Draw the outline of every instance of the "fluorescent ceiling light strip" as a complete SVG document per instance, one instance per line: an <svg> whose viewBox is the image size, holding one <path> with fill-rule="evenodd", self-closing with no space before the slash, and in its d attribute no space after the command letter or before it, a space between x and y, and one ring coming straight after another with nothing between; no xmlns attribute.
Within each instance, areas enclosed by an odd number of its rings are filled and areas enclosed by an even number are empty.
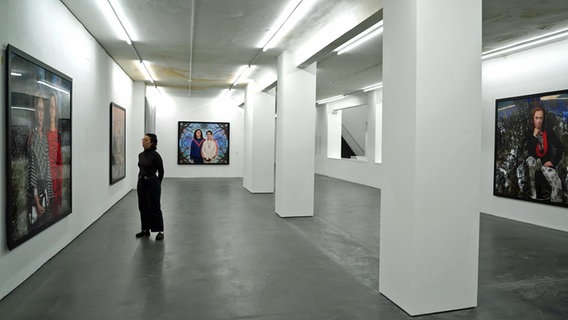
<svg viewBox="0 0 568 320"><path fill-rule="evenodd" d="M141 66L140 68L144 74L146 78L150 80L152 84L155 84L155 82L148 69L144 61L142 60L140 60L140 64Z"/></svg>
<svg viewBox="0 0 568 320"><path fill-rule="evenodd" d="M383 21L379 21L379 22L357 35L334 50L338 54L342 54L342 53L352 49L367 41L375 36L379 35L382 31Z"/></svg>
<svg viewBox="0 0 568 320"><path fill-rule="evenodd" d="M22 73L16 72L11 72L12 77L13 76L20 77L22 76Z"/></svg>
<svg viewBox="0 0 568 320"><path fill-rule="evenodd" d="M341 107L337 107L333 108L332 112L340 111L348 109L358 108L363 107L367 107L367 104L362 104L358 105L353 105Z"/></svg>
<svg viewBox="0 0 568 320"><path fill-rule="evenodd" d="M129 41L129 44L131 44L132 40L136 38L132 33L134 29L130 23L130 22L126 15L117 1L118 0L108 0L116 16L120 23L120 24L127 36Z"/></svg>
<svg viewBox="0 0 568 320"><path fill-rule="evenodd" d="M307 15L313 5L315 0L303 0L297 7L296 9L290 17L282 27L263 48L262 53L276 46L287 34L291 32L296 25Z"/></svg>
<svg viewBox="0 0 568 320"><path fill-rule="evenodd" d="M48 87L56 90L60 92L64 93L68 95L70 94L70 92L61 88L48 83L40 80L38 80L37 83Z"/></svg>
<svg viewBox="0 0 568 320"><path fill-rule="evenodd" d="M334 96L329 98L323 99L316 102L318 104L323 104L335 101L340 100L346 97L345 95L337 95L339 96Z"/></svg>
<svg viewBox="0 0 568 320"><path fill-rule="evenodd" d="M540 36L525 40L509 45L482 53L482 59L487 59L516 51L519 51L526 48L553 41L564 37L568 37L568 27L560 30Z"/></svg>
<svg viewBox="0 0 568 320"><path fill-rule="evenodd" d="M355 42L364 37L368 34L378 29L383 26L383 21L379 21L379 22L368 28L349 40L334 50L335 51L339 51Z"/></svg>
<svg viewBox="0 0 568 320"><path fill-rule="evenodd" d="M267 51L270 47L274 45L274 43L271 43L273 39L275 39L278 33L294 13L298 7L299 7L303 0L291 0L287 5L272 27L267 34L260 43L259 47L263 48L263 51Z"/></svg>
<svg viewBox="0 0 568 320"><path fill-rule="evenodd" d="M366 92L378 89L383 87L383 83L379 83L375 84L362 88L363 91Z"/></svg>
<svg viewBox="0 0 568 320"><path fill-rule="evenodd" d="M348 51L352 50L366 42L375 37L381 34L383 30L382 26L381 28L377 29L354 42L349 45L338 51L337 52L338 56Z"/></svg>
<svg viewBox="0 0 568 320"><path fill-rule="evenodd" d="M119 12L123 16L122 18L125 22L126 20L119 6L113 1L109 0L98 0L99 6L103 12L107 20L110 24L116 35L122 40L126 41L130 45L132 44L132 40L127 31L124 24L119 16Z"/></svg>
<svg viewBox="0 0 568 320"><path fill-rule="evenodd" d="M246 78L250 72L252 68L252 67L248 65L243 65L245 66L241 66L235 76L233 81L231 82L233 83L232 86L236 85L239 81L242 78Z"/></svg>

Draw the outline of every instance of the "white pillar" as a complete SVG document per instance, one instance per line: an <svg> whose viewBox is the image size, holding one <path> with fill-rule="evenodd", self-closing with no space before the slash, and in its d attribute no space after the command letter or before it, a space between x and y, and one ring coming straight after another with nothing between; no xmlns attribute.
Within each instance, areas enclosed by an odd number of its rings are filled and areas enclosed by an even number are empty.
<svg viewBox="0 0 568 320"><path fill-rule="evenodd" d="M383 77L384 81L383 102L383 140L382 165L387 176L381 195L380 251L379 289L383 294L412 316L473 307L477 305L479 218L479 189L481 126L481 0L462 1L446 0L385 0Z"/></svg>
<svg viewBox="0 0 568 320"><path fill-rule="evenodd" d="M280 217L314 216L314 182L315 160L315 125L316 111L315 102L316 68L315 63L304 69L296 68L289 53L285 52L279 56L278 63L276 142L275 211Z"/></svg>
<svg viewBox="0 0 568 320"><path fill-rule="evenodd" d="M275 97L262 91L257 86L255 82L248 84L245 93L245 104L244 129L245 133L244 150L244 164L243 187L252 193L270 193L274 192L274 165L275 143Z"/></svg>

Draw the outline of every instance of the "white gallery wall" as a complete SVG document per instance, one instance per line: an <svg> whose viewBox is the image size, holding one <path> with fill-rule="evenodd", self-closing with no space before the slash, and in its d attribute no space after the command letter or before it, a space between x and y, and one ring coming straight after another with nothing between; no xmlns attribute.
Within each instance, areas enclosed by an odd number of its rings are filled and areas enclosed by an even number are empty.
<svg viewBox="0 0 568 320"><path fill-rule="evenodd" d="M568 40L559 42L511 55L506 57L489 60L483 63L482 125L481 186L480 184L481 211L485 213L556 229L568 231L568 209L559 207L493 196L493 185L495 109L495 99L568 89Z"/></svg>
<svg viewBox="0 0 568 320"><path fill-rule="evenodd" d="M4 111L0 112L3 138L7 122L5 109L6 89L6 46L10 44L48 65L73 78L72 107L72 213L52 226L10 251L7 249L5 216L6 200L6 178L4 172L0 177L0 206L2 210L0 225L0 298L5 296L75 238L134 187L136 180L136 155L139 151L139 138L143 132L144 86L133 82L106 53L59 0L5 0L0 2L0 42L1 46L0 83L1 104ZM112 101L126 108L127 141L126 150L128 159L126 178L111 186L109 182L109 109ZM7 156L4 146L0 150L0 156L4 162Z"/></svg>
<svg viewBox="0 0 568 320"><path fill-rule="evenodd" d="M164 100L159 98L156 107L156 133L158 137L158 151L162 157L164 163L165 177L172 178L232 177L243 177L243 168L244 110L236 103L230 99L226 100L215 100L184 97L171 97ZM228 165L177 165L178 127L178 121L199 122L230 122L230 156Z"/></svg>

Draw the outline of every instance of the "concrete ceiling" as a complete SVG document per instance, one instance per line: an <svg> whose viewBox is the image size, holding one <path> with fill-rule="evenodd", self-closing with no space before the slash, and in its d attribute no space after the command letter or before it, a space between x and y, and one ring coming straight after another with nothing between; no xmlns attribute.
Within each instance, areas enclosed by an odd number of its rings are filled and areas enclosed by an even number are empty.
<svg viewBox="0 0 568 320"><path fill-rule="evenodd" d="M116 0L131 24L129 30L137 51L118 38L110 27L98 3L107 1L61 0L109 54L134 81L144 81L144 76L138 67L138 55L148 63L158 85L168 94L198 98L212 98L231 85L234 76L240 66L249 64L254 58L254 64L275 70L278 55L287 47L294 47L321 29L327 15L371 9L370 16L380 9L380 0L312 0L317 2L306 17L300 21L301 28L295 28L276 48L261 53L257 44L289 1L287 0ZM523 39L568 27L568 0L509 0L503 1L483 0L483 52ZM343 55L324 55L318 61L317 99L355 91L365 86L381 81L382 65L382 38L378 37L354 51Z"/></svg>

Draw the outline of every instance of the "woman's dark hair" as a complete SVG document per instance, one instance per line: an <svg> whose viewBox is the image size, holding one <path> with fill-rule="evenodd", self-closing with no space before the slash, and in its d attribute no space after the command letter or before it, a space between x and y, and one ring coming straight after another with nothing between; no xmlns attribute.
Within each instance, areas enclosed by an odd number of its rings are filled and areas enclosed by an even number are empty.
<svg viewBox="0 0 568 320"><path fill-rule="evenodd" d="M145 135L149 137L152 145L151 145L150 149L156 150L157 148L158 140L156 135L152 133L146 133Z"/></svg>
<svg viewBox="0 0 568 320"><path fill-rule="evenodd" d="M196 129L194 132L193 138L194 140L197 139L196 133L197 133L198 130L201 134L201 137L199 138L203 138L203 134L201 129Z"/></svg>
<svg viewBox="0 0 568 320"><path fill-rule="evenodd" d="M207 129L206 134L211 133L212 136L213 134L211 130L208 130Z"/></svg>

